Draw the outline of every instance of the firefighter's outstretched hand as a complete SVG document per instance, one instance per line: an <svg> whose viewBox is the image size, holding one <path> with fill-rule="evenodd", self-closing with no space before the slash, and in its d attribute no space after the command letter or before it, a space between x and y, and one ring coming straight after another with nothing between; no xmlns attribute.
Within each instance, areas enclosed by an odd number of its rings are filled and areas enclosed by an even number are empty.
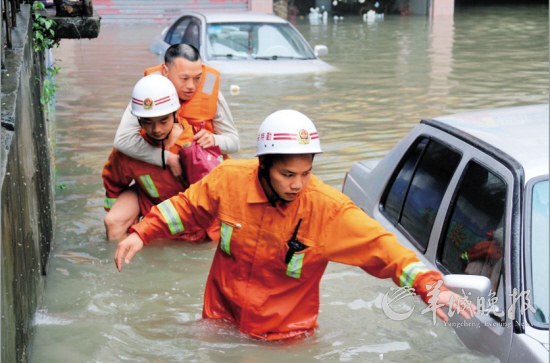
<svg viewBox="0 0 550 363"><path fill-rule="evenodd" d="M137 233L132 233L126 238L120 242L118 244L114 259L117 270L120 272L122 271L123 263L129 264L135 254L143 248L143 241Z"/></svg>
<svg viewBox="0 0 550 363"><path fill-rule="evenodd" d="M466 298L449 290L444 290L439 293L438 297L437 306L443 306L447 307L455 314L459 314L466 319L470 319L475 315L476 311L476 306ZM449 320L449 317L441 307L436 310L437 316L446 322Z"/></svg>

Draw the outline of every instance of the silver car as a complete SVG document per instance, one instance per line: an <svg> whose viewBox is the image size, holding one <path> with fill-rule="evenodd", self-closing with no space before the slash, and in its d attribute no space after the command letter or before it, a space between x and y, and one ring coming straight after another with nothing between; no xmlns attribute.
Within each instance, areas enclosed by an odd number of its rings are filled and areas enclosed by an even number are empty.
<svg viewBox="0 0 550 363"><path fill-rule="evenodd" d="M451 288L472 300L479 307L475 317L467 322L455 313L452 326L465 345L475 350L495 356L503 362L549 362L549 356L549 186L549 105L534 105L455 114L422 121L382 159L354 163L347 174L342 191L367 213L397 235L401 243L414 250L425 263L442 272Z"/></svg>
<svg viewBox="0 0 550 363"><path fill-rule="evenodd" d="M200 51L203 61L218 70L223 74L246 74L261 75L311 73L318 73L330 71L334 68L317 57L328 54L327 46L318 45L313 49L294 26L285 20L272 14L268 14L249 12L186 12L171 25L163 30L160 36L152 43L150 50L161 57L170 45L181 43L188 43L197 47Z"/></svg>

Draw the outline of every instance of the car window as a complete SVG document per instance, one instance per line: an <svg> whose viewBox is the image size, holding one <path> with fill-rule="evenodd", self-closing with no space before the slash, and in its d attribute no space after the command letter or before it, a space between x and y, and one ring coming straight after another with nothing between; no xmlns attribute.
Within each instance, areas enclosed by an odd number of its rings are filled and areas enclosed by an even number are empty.
<svg viewBox="0 0 550 363"><path fill-rule="evenodd" d="M192 19L191 17L184 17L173 26L168 32L165 40L168 44L172 45L181 43L187 28Z"/></svg>
<svg viewBox="0 0 550 363"><path fill-rule="evenodd" d="M388 187L382 202L382 212L393 222L412 237L413 241L421 251L425 252L436 216L448 185L457 167L461 157L459 153L438 141L427 138L420 138L408 151Z"/></svg>
<svg viewBox="0 0 550 363"><path fill-rule="evenodd" d="M385 200L383 200L384 214L396 224L399 222L401 211L410 182L416 165L429 140L430 139L425 138L416 143L409 151L402 162L397 174L391 183Z"/></svg>
<svg viewBox="0 0 550 363"><path fill-rule="evenodd" d="M534 309L534 313L530 311L531 315L530 320L534 320L547 328L550 314L549 309L549 286L548 279L550 274L549 269L549 242L550 238L549 233L549 180L543 180L535 184L532 191L530 232L531 238L531 273L532 275L531 282L532 301Z"/></svg>
<svg viewBox="0 0 550 363"><path fill-rule="evenodd" d="M496 293L500 276L504 246L504 220L506 209L507 186L504 180L484 166L474 161L470 161L466 167L454 197L445 229L442 234L443 238L440 244L439 260L443 267L451 273L481 275L488 277L492 283L492 290Z"/></svg>
<svg viewBox="0 0 550 363"><path fill-rule="evenodd" d="M210 23L207 28L207 54L209 59L261 59L263 58L271 60L284 59L311 59L315 58L310 46L301 37L297 31L288 24L270 23Z"/></svg>
<svg viewBox="0 0 550 363"><path fill-rule="evenodd" d="M197 48L198 49L200 49L200 28L199 24L195 21L191 21L185 30L181 42L184 43L190 44Z"/></svg>
<svg viewBox="0 0 550 363"><path fill-rule="evenodd" d="M291 44L289 39L275 27L269 24L261 25L257 30L258 38L258 47L256 51L256 56L259 57L283 56L294 57L298 57L299 55Z"/></svg>

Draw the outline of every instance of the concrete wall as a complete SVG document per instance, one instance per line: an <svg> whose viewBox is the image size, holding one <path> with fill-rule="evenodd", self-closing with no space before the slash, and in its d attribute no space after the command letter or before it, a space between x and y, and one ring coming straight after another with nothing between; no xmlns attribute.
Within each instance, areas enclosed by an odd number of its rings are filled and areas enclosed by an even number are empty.
<svg viewBox="0 0 550 363"><path fill-rule="evenodd" d="M288 19L288 0L275 0L272 5L272 10L271 12L280 17L284 19Z"/></svg>
<svg viewBox="0 0 550 363"><path fill-rule="evenodd" d="M40 104L42 58L33 52L30 12L30 5L23 4L17 20L17 27L13 31L13 49L4 49L6 69L2 71L1 100L2 126L0 132L1 143L0 174L0 197L1 318L1 362L26 362L29 357L28 346L32 331L32 320L37 306L42 295L46 263L53 237L53 210L52 167L48 123Z"/></svg>
<svg viewBox="0 0 550 363"><path fill-rule="evenodd" d="M449 15L453 15L454 14L455 2L454 0L432 0L431 5L430 12L432 17L437 16Z"/></svg>
<svg viewBox="0 0 550 363"><path fill-rule="evenodd" d="M252 11L266 13L273 13L273 0L249 0L248 10Z"/></svg>

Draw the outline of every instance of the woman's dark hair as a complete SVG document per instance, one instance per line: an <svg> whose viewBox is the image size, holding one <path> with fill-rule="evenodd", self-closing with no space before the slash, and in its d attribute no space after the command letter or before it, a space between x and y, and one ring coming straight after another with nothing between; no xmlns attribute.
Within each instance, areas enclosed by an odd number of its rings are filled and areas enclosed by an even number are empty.
<svg viewBox="0 0 550 363"><path fill-rule="evenodd" d="M170 64L174 59L179 58L183 58L191 62L195 62L201 59L200 54L197 48L189 44L183 43L179 44L175 44L171 46L166 50L164 58L165 64Z"/></svg>

